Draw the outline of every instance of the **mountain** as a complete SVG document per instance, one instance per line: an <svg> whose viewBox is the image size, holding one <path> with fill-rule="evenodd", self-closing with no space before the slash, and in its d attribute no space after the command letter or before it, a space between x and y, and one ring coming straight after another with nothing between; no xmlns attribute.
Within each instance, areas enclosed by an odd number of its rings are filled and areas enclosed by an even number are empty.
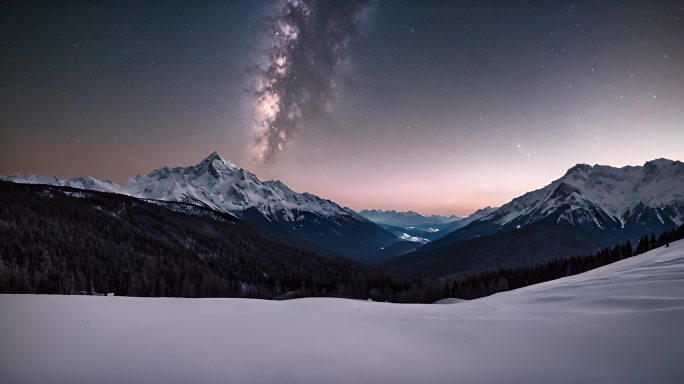
<svg viewBox="0 0 684 384"><path fill-rule="evenodd" d="M390 265L419 269L434 274L445 274L535 263L569 255L594 252L600 248L629 240L634 242L646 233L658 233L671 229L684 222L684 164L678 161L658 159L641 165L616 168L608 166L579 164L569 169L566 174L545 187L525 194L463 227L410 253L390 261Z"/></svg>
<svg viewBox="0 0 684 384"><path fill-rule="evenodd" d="M349 280L352 275L360 282L370 280L364 276L377 276L376 269L358 264L352 261L322 254L300 241L244 222L232 215L187 203L143 200L128 196L57 186L21 184L0 181L0 292L17 293L67 294L82 291L134 296L208 297L217 296L273 298L286 294L321 296L326 295L354 296Z"/></svg>
<svg viewBox="0 0 684 384"><path fill-rule="evenodd" d="M54 176L50 177L39 175L30 175L26 176L0 176L0 180L3 180L17 183L28 184L44 184L58 186L63 186L82 189L104 192L123 193L122 188L117 184L109 180L104 181L89 177L85 177L61 180Z"/></svg>
<svg viewBox="0 0 684 384"><path fill-rule="evenodd" d="M462 218L454 215L447 216L439 215L433 215L425 216L412 211L398 212L393 210L387 211L372 209L374 210L363 210L358 213L367 219L376 223L385 224L401 227L419 227L423 228L438 224L444 224L459 220Z"/></svg>
<svg viewBox="0 0 684 384"><path fill-rule="evenodd" d="M351 259L368 263L375 263L374 256L379 250L397 240L397 236L391 234L351 210L312 194L295 192L279 181L261 181L253 174L223 159L218 153L214 152L198 164L186 167L162 167L147 174L133 177L122 186L89 178L62 180L38 176L19 177L13 176L4 178L9 181L46 184L109 192L116 192L140 198L191 203L234 215L246 221L302 239L335 254Z"/></svg>
<svg viewBox="0 0 684 384"><path fill-rule="evenodd" d="M443 245L495 233L512 231L533 223L561 224L575 227L601 246L624 240L637 239L645 232L657 233L681 224L684 220L684 163L665 159L646 162L643 166L631 166L616 168L608 166L579 164L569 169L564 176L554 181L545 187L523 195L436 242L430 244L428 248L436 248Z"/></svg>
<svg viewBox="0 0 684 384"><path fill-rule="evenodd" d="M470 215L462 219L439 225L435 225L434 227L438 232L435 233L432 240L442 238L455 231L459 229L464 227L470 223L479 219L493 212L499 208L487 206L476 211Z"/></svg>
<svg viewBox="0 0 684 384"><path fill-rule="evenodd" d="M363 210L359 214L378 224L382 228L396 236L399 240L392 244L383 248L376 254L375 259L380 263L385 263L394 258L415 251L426 243L439 239L477 219L491 212L497 208L485 207L464 218L456 216L442 216L436 215L424 216L411 211L405 212L374 210ZM402 226L402 225L411 224L410 226ZM387 224L393 222L397 224Z"/></svg>
<svg viewBox="0 0 684 384"><path fill-rule="evenodd" d="M188 202L231 213L247 221L287 233L315 244L344 257L373 264L373 255L384 246L388 245L396 240L394 236L347 208L342 207L333 202L309 193L296 193L279 181L261 181L253 174L224 159L215 151L197 165L186 167L163 167L144 175L139 175L131 179L123 186L123 190L133 196L163 200Z"/></svg>
<svg viewBox="0 0 684 384"><path fill-rule="evenodd" d="M499 209L499 207L495 207L487 206L487 207L476 210L475 212L461 220L464 224L462 225L464 226L483 217L487 216L495 211Z"/></svg>
<svg viewBox="0 0 684 384"><path fill-rule="evenodd" d="M374 210L362 210L359 214L374 222L387 231L398 237L401 242L407 241L418 243L411 246L404 244L400 244L396 247L386 247L380 252L379 259L383 260L387 260L392 250L400 250L395 256L406 253L410 250L414 250L424 243L439 239L460 228L492 212L498 208L487 207L478 210L472 214L464 218L454 215L448 216L432 215L427 217L411 211L405 212Z"/></svg>
<svg viewBox="0 0 684 384"><path fill-rule="evenodd" d="M551 260L568 257L593 254L601 249L598 245L571 227L560 225L539 224L535 223L514 231L497 233L482 237L472 238L433 248L428 245L417 247L412 251L407 247L395 257L384 257L386 266L434 277L457 275L467 275L473 273L525 266L531 266Z"/></svg>
<svg viewBox="0 0 684 384"><path fill-rule="evenodd" d="M433 215L425 216L412 211L403 212L376 210L363 210L359 212L360 215L377 224L400 239L400 241L409 241L421 243L425 243L439 238L456 229L466 225L462 218L454 215L447 216L437 215ZM384 255L388 255L386 247L382 252ZM403 245L400 249L404 250L407 248Z"/></svg>

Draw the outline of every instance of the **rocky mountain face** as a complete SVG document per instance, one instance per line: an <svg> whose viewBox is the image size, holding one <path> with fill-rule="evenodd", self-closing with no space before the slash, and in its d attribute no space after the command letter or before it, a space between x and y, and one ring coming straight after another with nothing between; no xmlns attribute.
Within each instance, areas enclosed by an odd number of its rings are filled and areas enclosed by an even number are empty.
<svg viewBox="0 0 684 384"><path fill-rule="evenodd" d="M684 163L665 159L646 162L643 166L630 166L618 168L608 166L579 164L569 169L565 175L542 188L523 195L430 245L434 248L467 239L480 237L496 233L512 231L534 223L554 224L571 226L602 246L625 240L636 239L646 232L658 233L684 223Z"/></svg>
<svg viewBox="0 0 684 384"><path fill-rule="evenodd" d="M25 177L9 176L4 180L22 183L58 185L91 190L120 193L140 198L191 203L234 215L246 221L297 237L337 255L368 263L375 263L373 257L379 250L397 240L395 236L347 208L342 207L333 202L308 193L296 193L279 181L261 181L253 174L222 158L218 153L214 152L196 165L185 167L162 167L144 175L135 176L121 186L88 177L68 180L33 175Z"/></svg>
<svg viewBox="0 0 684 384"><path fill-rule="evenodd" d="M550 260L595 252L601 248L630 241L634 244L644 235L657 234L676 227L684 222L684 163L658 158L641 166L617 168L607 166L579 164L571 168L561 177L543 188L524 194L499 208L482 215L467 225L410 253L405 253L389 261L388 264L414 270L430 271L433 275L460 273L524 265L533 265Z"/></svg>
<svg viewBox="0 0 684 384"><path fill-rule="evenodd" d="M71 294L81 292L85 294L114 293L118 296L247 297L270 299L305 296L333 296L367 298L371 289L377 290L378 268L319 253L317 249L294 237L280 234L243 221L230 214L187 203L140 199L120 194L106 193L61 186L20 184L0 181L0 293ZM386 279L395 279L390 274L383 274ZM356 284L349 284L352 276Z"/></svg>

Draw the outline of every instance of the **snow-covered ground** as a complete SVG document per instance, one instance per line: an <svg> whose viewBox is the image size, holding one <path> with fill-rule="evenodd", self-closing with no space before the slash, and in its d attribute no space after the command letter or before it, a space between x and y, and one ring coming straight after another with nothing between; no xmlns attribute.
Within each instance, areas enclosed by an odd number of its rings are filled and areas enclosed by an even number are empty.
<svg viewBox="0 0 684 384"><path fill-rule="evenodd" d="M258 383L267 382L290 383L559 383L593 382L598 383L684 383L684 240L660 249L583 274L472 301L438 305L405 305L337 299L305 299L283 302L237 299L193 299L12 295L0 295L0 383L133 383Z"/></svg>

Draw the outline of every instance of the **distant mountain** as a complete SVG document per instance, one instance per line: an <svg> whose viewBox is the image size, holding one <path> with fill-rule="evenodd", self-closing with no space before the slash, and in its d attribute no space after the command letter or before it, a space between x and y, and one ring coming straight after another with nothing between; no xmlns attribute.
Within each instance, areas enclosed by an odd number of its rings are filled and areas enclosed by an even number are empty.
<svg viewBox="0 0 684 384"><path fill-rule="evenodd" d="M569 169L565 175L543 188L528 193L517 198L488 214L484 215L467 226L431 244L428 248L434 248L450 243L500 232L511 231L536 222L563 224L575 227L601 246L640 237L646 231L657 233L684 223L684 163L665 159L646 162L643 166L631 166L616 168L608 166L579 164Z"/></svg>
<svg viewBox="0 0 684 384"><path fill-rule="evenodd" d="M147 174L134 177L122 186L109 182L102 182L92 178L63 180L38 176L20 177L4 177L9 181L28 183L40 183L120 193L141 198L185 202L207 207L218 211L230 213L244 220L295 236L341 256L368 263L374 263L374 255L383 247L397 240L394 236L351 210L309 193L298 194L279 181L261 181L253 174L224 159L215 151L197 165L186 167L163 167Z"/></svg>
<svg viewBox="0 0 684 384"><path fill-rule="evenodd" d="M123 193L122 188L117 184L108 180L106 181L99 180L91 177L85 177L61 180L54 176L50 177L39 175L30 175L26 176L0 176L0 180L3 180L17 183L28 184L44 184L58 186L65 186L74 188L90 190L104 192Z"/></svg>
<svg viewBox="0 0 684 384"><path fill-rule="evenodd" d="M435 215L425 216L411 211L405 212L374 210L362 210L359 214L372 221L399 238L399 241L408 241L420 243L425 243L436 240L445 236L452 232L465 226L471 222L480 218L496 210L498 208L485 207L464 218L455 215L447 216ZM400 249L402 254L407 252L408 247L404 245L399 247L383 248L380 258L385 260L391 249Z"/></svg>
<svg viewBox="0 0 684 384"><path fill-rule="evenodd" d="M487 207L477 211L464 219L457 216L442 216L436 215L424 216L411 211L405 212L374 210L364 210L360 212L361 215L375 222L382 228L396 236L398 240L394 243L381 249L374 258L381 262L386 262L395 257L415 251L426 243L439 239L496 209L496 208ZM387 224L392 221L397 224Z"/></svg>
<svg viewBox="0 0 684 384"><path fill-rule="evenodd" d="M387 224L377 223L377 225L384 229L395 236L396 236L397 240L404 240L422 243L426 243L444 235L438 228L430 227L427 229L423 229L415 227L403 227Z"/></svg>
<svg viewBox="0 0 684 384"><path fill-rule="evenodd" d="M440 239L457 230L464 227L470 223L483 217L493 212L499 208L487 206L476 211L470 215L460 220L454 221L440 225L435 225L434 227L437 231L431 239L434 240Z"/></svg>
<svg viewBox="0 0 684 384"><path fill-rule="evenodd" d="M374 210L363 210L358 213L367 219L376 223L392 225L402 227L419 227L423 228L437 224L439 225L448 223L462 219L463 218L453 215L448 216L438 215L433 215L425 216L412 211L398 212L393 210L387 211L372 209Z"/></svg>
<svg viewBox="0 0 684 384"><path fill-rule="evenodd" d="M616 168L607 166L579 164L569 169L564 176L545 187L514 199L500 208L483 215L466 226L390 262L410 269L419 265L434 274L453 273L471 268L475 270L537 262L578 253L590 253L600 248L629 240L634 241L646 233L659 233L684 223L684 164L678 161L659 159L641 165Z"/></svg>
<svg viewBox="0 0 684 384"><path fill-rule="evenodd" d="M422 243L428 242L442 237L452 230L464 226L465 224L461 224L462 218L454 215L447 216L439 215L422 215L412 211L398 212L393 210L387 211L372 209L374 210L363 210L358 213L369 220L374 222L399 238L399 241L408 241ZM382 250L384 255L388 254L387 250Z"/></svg>
<svg viewBox="0 0 684 384"><path fill-rule="evenodd" d="M466 224L478 220L483 217L487 216L492 213L499 209L499 207L495 207L487 206L487 207L479 209L470 215L462 219L462 222Z"/></svg>

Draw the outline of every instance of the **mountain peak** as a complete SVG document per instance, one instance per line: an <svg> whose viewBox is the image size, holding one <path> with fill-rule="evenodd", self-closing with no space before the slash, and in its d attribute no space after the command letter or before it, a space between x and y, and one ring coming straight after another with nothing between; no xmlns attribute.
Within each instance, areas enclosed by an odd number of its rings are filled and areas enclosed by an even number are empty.
<svg viewBox="0 0 684 384"><path fill-rule="evenodd" d="M233 169L238 168L236 165L231 162L224 159L217 151L213 151L212 153L208 155L205 159L200 162L200 164L204 164L211 165L216 163L217 162L228 168Z"/></svg>
<svg viewBox="0 0 684 384"><path fill-rule="evenodd" d="M220 155L217 151L214 151L206 157L202 162L211 162L215 160L219 160L225 162L225 161Z"/></svg>
<svg viewBox="0 0 684 384"><path fill-rule="evenodd" d="M644 165L644 166L651 167L664 167L669 165L673 163L675 163L675 161L664 158L659 158L649 161L647 161Z"/></svg>
<svg viewBox="0 0 684 384"><path fill-rule="evenodd" d="M593 167L592 166L588 164L583 163L579 163L572 167L567 170L566 175L569 175L577 172L589 170Z"/></svg>

